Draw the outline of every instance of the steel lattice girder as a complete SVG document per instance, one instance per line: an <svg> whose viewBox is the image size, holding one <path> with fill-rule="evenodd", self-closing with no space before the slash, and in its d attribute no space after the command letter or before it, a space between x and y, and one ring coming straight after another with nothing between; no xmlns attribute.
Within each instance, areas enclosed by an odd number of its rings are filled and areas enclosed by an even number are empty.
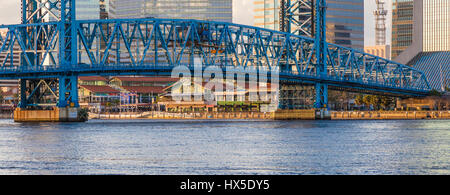
<svg viewBox="0 0 450 195"><path fill-rule="evenodd" d="M41 23L47 21L60 21L61 19L61 1L59 0L22 0L22 24L39 23Z"/></svg>
<svg viewBox="0 0 450 195"><path fill-rule="evenodd" d="M327 44L325 60L326 66L317 67L315 40L310 38L288 33L229 23L192 20L158 19L117 19L115 20L89 20L72 22L74 32L71 32L70 42L76 41L75 59L76 63L63 64L60 58L59 32L58 23L44 23L0 26L0 29L8 29L7 36L3 38L0 48L0 53L9 56L1 60L0 77L7 78L18 78L57 77L71 73L82 75L97 74L117 74L127 72L132 72L138 74L163 70L169 70L175 66L184 65L193 68L195 59L201 59L204 66L237 67L278 67L280 71L280 80L295 78L299 80L314 80L325 84L330 83L340 83L344 86L358 85L375 90L382 88L394 92L407 90L413 94L423 94L431 90L423 73L407 66L372 55L348 48L332 44ZM23 61L22 65L14 64L9 60L18 55ZM317 70L325 67L322 74L318 74Z"/></svg>
<svg viewBox="0 0 450 195"><path fill-rule="evenodd" d="M281 0L280 3L281 4L280 15L281 24L280 30L286 32L291 32L292 34L296 34L309 37L314 37L315 28L314 5L314 0Z"/></svg>
<svg viewBox="0 0 450 195"><path fill-rule="evenodd" d="M58 99L57 91L58 87L56 79L33 79L27 80L21 78L19 87L21 91L20 96L20 101L18 106L21 108L25 108L28 106L34 106L49 105L49 98L54 100Z"/></svg>

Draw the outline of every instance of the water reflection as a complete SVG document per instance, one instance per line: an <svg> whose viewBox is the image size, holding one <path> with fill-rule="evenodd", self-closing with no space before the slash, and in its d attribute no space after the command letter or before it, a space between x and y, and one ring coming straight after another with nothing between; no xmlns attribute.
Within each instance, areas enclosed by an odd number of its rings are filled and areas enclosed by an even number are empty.
<svg viewBox="0 0 450 195"><path fill-rule="evenodd" d="M86 123L14 123L9 120L0 120L0 174L450 174L450 138L449 121L250 121L152 121L144 120L128 121L124 120L112 121L93 120Z"/></svg>

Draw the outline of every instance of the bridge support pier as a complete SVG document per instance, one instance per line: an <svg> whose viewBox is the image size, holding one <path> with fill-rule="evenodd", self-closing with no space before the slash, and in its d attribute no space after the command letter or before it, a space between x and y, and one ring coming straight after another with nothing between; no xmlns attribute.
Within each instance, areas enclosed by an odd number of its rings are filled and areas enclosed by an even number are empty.
<svg viewBox="0 0 450 195"><path fill-rule="evenodd" d="M301 83L303 84L289 84L283 83L280 85L279 92L279 109L284 110L310 110L314 107L313 102L314 104L314 99L313 99L315 91L314 90L314 85Z"/></svg>
<svg viewBox="0 0 450 195"><path fill-rule="evenodd" d="M328 105L328 85L320 83L316 83L315 88L316 92L316 96L315 107L317 109L327 109Z"/></svg>
<svg viewBox="0 0 450 195"><path fill-rule="evenodd" d="M20 79L19 90L20 88L19 96L19 100L18 107L21 108L26 108L27 106L27 100L26 91L27 89L26 84L27 84L26 80L22 79Z"/></svg>
<svg viewBox="0 0 450 195"><path fill-rule="evenodd" d="M69 76L62 76L57 79L32 79L28 80L24 79L20 79L20 102L18 107L14 112L14 121L17 122L83 122L86 120L81 117L78 99L78 77L74 75Z"/></svg>
<svg viewBox="0 0 450 195"><path fill-rule="evenodd" d="M315 90L316 88L316 99L315 103L316 115L316 119L328 120L331 119L331 114L329 110L328 103L328 85L320 83L316 83Z"/></svg>
<svg viewBox="0 0 450 195"><path fill-rule="evenodd" d="M58 106L59 108L72 107L79 107L78 94L78 78L79 77L71 75L73 76L61 76L59 79L59 97Z"/></svg>

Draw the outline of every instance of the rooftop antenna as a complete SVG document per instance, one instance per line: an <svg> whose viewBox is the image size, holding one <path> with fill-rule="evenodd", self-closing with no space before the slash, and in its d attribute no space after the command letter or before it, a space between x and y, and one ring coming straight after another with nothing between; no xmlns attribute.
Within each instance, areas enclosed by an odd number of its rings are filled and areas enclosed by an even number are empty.
<svg viewBox="0 0 450 195"><path fill-rule="evenodd" d="M376 45L386 45L386 19L388 12L385 8L384 6L385 4L384 0L375 0L375 1L377 5L377 10L374 11L374 14L376 22L376 28L375 26L376 34Z"/></svg>

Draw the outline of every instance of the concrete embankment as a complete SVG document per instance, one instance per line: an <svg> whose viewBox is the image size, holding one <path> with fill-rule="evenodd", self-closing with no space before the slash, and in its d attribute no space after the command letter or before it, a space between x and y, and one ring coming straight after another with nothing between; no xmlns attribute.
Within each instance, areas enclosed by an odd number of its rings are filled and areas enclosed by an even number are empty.
<svg viewBox="0 0 450 195"><path fill-rule="evenodd" d="M158 112L149 112L137 114L135 113L105 114L97 114L91 113L89 118L96 119L171 119L175 120L192 119L228 119L233 120L238 119L261 120L312 120L316 119L316 114L315 110L285 110L287 111L268 112L264 113L260 112L220 112L198 113L180 113Z"/></svg>
<svg viewBox="0 0 450 195"><path fill-rule="evenodd" d="M0 113L0 119L13 119L14 117L13 113L12 112L10 113Z"/></svg>
<svg viewBox="0 0 450 195"><path fill-rule="evenodd" d="M334 120L412 120L433 119L450 119L450 111L380 111L364 112L332 112L330 117Z"/></svg>
<svg viewBox="0 0 450 195"><path fill-rule="evenodd" d="M134 114L130 113L112 114L90 114L90 119L171 119L175 120L192 119L264 119L268 120L269 119L273 119L273 113L246 112L238 112L216 113L179 113L157 112L145 112L147 113Z"/></svg>
<svg viewBox="0 0 450 195"><path fill-rule="evenodd" d="M98 114L90 113L90 119L167 119L172 120L195 119L239 119L262 120L314 120L322 118L319 111L311 110L284 110L271 113L249 112L233 112L201 113L179 113L157 112L133 113L109 114ZM332 111L327 115L331 115L331 120L411 120L434 119L450 119L450 111L376 111L368 112L358 111L342 112Z"/></svg>
<svg viewBox="0 0 450 195"><path fill-rule="evenodd" d="M79 114L80 109L78 108L55 108L52 110L29 110L17 108L14 112L14 121L17 122L83 122L83 119L80 119Z"/></svg>

